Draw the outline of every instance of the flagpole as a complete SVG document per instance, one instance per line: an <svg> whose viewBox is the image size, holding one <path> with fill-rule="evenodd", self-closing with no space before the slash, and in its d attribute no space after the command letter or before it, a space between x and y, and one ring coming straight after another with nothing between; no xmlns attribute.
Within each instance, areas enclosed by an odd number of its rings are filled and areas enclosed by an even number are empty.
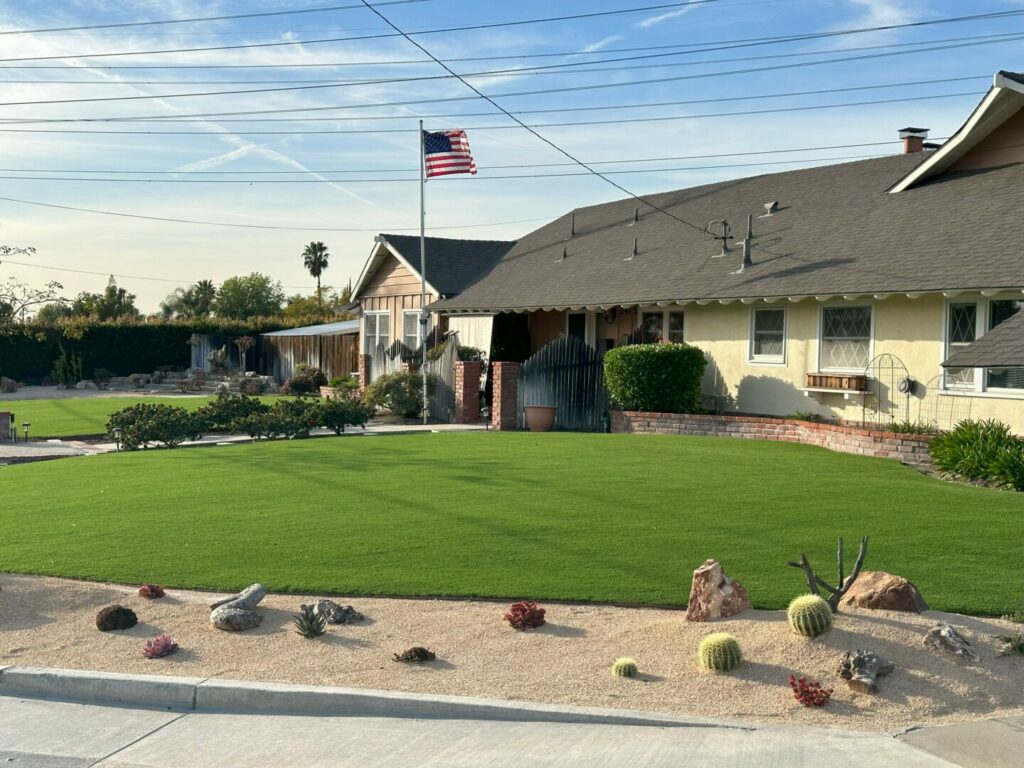
<svg viewBox="0 0 1024 768"><path fill-rule="evenodd" d="M425 150L422 118L419 122L418 138L420 159L420 262L421 284L421 304L419 322L421 353L421 368L423 391L423 424L427 425L428 413L426 338L427 334L425 259Z"/></svg>

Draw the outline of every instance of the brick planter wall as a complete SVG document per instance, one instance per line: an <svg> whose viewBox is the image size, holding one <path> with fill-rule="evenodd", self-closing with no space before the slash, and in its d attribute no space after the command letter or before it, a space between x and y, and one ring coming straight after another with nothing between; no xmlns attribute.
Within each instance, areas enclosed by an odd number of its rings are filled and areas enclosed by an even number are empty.
<svg viewBox="0 0 1024 768"><path fill-rule="evenodd" d="M457 361L455 365L455 403L454 424L478 424L480 420L480 381L482 370L482 361Z"/></svg>
<svg viewBox="0 0 1024 768"><path fill-rule="evenodd" d="M616 433L645 433L732 437L750 439L774 440L813 445L840 452L896 459L906 464L921 466L930 465L928 450L931 435L901 434L841 425L767 417L734 415L678 414L626 411L611 411L611 432Z"/></svg>
<svg viewBox="0 0 1024 768"><path fill-rule="evenodd" d="M521 364L517 362L495 361L493 365L492 376L492 405L491 410L492 426L493 430L515 430L517 426L518 396L518 380Z"/></svg>
<svg viewBox="0 0 1024 768"><path fill-rule="evenodd" d="M370 359L368 355L362 354L358 354L358 367L357 376L360 392L365 391L369 384L370 364Z"/></svg>

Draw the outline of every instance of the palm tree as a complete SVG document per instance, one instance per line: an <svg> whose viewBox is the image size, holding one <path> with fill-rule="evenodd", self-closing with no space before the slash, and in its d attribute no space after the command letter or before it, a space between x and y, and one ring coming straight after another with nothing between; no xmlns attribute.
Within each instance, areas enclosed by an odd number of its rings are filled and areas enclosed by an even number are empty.
<svg viewBox="0 0 1024 768"><path fill-rule="evenodd" d="M213 303L217 293L217 289L214 283L210 280L199 280L193 287L193 298L196 313L202 317L208 316L212 310Z"/></svg>
<svg viewBox="0 0 1024 768"><path fill-rule="evenodd" d="M316 291L320 313L323 314L323 306L321 288L321 277L322 273L328 266L328 262L329 254L326 246L323 242L315 241L308 244L304 249L303 253L304 265L312 277L316 278L317 282L317 287Z"/></svg>

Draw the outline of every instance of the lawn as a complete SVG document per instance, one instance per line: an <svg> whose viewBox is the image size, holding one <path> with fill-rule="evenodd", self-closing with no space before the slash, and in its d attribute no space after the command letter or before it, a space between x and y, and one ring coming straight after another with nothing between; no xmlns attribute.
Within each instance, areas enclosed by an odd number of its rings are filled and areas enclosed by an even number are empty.
<svg viewBox="0 0 1024 768"><path fill-rule="evenodd" d="M30 438L74 437L103 435L106 430L105 425L111 413L139 402L169 404L195 410L213 398L205 397L173 397L124 396L120 397L86 397L80 398L0 401L0 410L13 411L21 434L21 423L30 422ZM269 402L277 397L271 396L262 398Z"/></svg>
<svg viewBox="0 0 1024 768"><path fill-rule="evenodd" d="M836 536L844 535L853 550L861 533L871 537L867 568L895 572L914 581L933 608L994 615L1021 608L1024 579L1024 498L1019 494L943 483L886 460L840 454L809 446L712 438L641 435L490 433L453 433L335 438L97 456L0 468L0 570L135 583L153 581L180 587L235 589L257 580L278 591L368 594L518 597L652 604L685 604L693 568L712 556L746 586L756 607L779 608L805 589L802 572L785 564L804 550L825 575L833 575Z"/></svg>

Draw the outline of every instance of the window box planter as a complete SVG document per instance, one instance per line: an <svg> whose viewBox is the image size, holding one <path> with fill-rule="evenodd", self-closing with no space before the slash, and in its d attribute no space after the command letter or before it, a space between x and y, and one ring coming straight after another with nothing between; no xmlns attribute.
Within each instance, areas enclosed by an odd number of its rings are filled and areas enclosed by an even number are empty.
<svg viewBox="0 0 1024 768"><path fill-rule="evenodd" d="M807 373L807 388L818 390L832 390L854 392L863 392L867 390L867 376L863 374L841 374Z"/></svg>
<svg viewBox="0 0 1024 768"><path fill-rule="evenodd" d="M529 431L540 432L546 432L551 430L554 424L557 408L552 406L534 405L527 405L524 407L525 421L526 425Z"/></svg>

